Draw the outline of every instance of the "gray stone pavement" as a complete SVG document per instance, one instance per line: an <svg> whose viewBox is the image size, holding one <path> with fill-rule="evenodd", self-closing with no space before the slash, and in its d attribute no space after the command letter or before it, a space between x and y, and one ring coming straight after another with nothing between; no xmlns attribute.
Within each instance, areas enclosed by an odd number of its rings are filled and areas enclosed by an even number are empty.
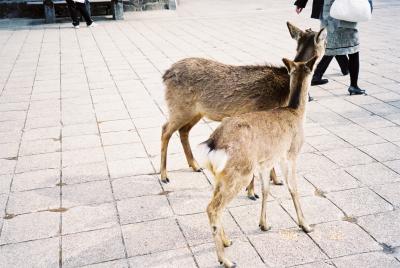
<svg viewBox="0 0 400 268"><path fill-rule="evenodd" d="M170 185L159 183L160 128L167 117L161 75L172 63L184 57L199 56L234 64L261 64L267 62L279 64L282 57L293 57L296 43L290 39L285 23L288 19L303 28L318 28L318 21L309 19L310 7L299 17L293 12L292 1L210 1L181 0L178 11L159 11L143 13L125 13L126 21L101 20L98 28L73 30L68 23L45 25L40 20L0 20L0 267L217 267L217 261L205 211L211 193L213 179L209 174L193 173L188 169L177 134L171 140L169 154ZM225 252L242 267L400 267L400 31L398 27L400 6L396 0L376 1L373 21L360 25L361 41L361 62L360 85L368 91L368 96L347 96L346 91L350 77L342 77L335 61L327 72L330 84L310 89L317 101L310 103L306 128L307 139L298 163L301 200L306 216L316 230L306 235L296 227L293 205L285 186L273 186L267 214L274 228L264 233L257 228L261 202L246 199L244 190L229 206L224 216L227 233L234 239L234 245ZM193 146L206 139L218 123L203 121L193 129L190 140Z"/></svg>

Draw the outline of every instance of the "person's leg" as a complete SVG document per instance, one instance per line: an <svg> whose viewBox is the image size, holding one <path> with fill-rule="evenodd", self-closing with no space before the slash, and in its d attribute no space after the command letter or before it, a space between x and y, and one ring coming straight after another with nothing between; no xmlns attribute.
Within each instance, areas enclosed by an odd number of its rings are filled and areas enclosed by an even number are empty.
<svg viewBox="0 0 400 268"><path fill-rule="evenodd" d="M90 16L86 7L86 5L87 4L83 3L76 2L76 5L80 12L84 18L86 22L86 23L88 26L92 24L93 22L93 21Z"/></svg>
<svg viewBox="0 0 400 268"><path fill-rule="evenodd" d="M330 63L333 58L333 56L323 56L321 60L317 66L314 73L312 80L311 85L320 85L328 83L328 79L322 79L322 77L328 67Z"/></svg>
<svg viewBox="0 0 400 268"><path fill-rule="evenodd" d="M365 94L365 90L360 89L358 85L358 81L359 69L360 68L359 63L359 52L357 52L353 54L349 54L349 64L350 82L350 86L348 90L350 94L350 95L355 94Z"/></svg>
<svg viewBox="0 0 400 268"><path fill-rule="evenodd" d="M341 71L343 75L347 75L349 72L349 61L346 55L336 55L335 58L337 61L340 67Z"/></svg>
<svg viewBox="0 0 400 268"><path fill-rule="evenodd" d="M76 5L75 7L75 2L71 0L66 0L68 7L69 11L72 21L73 26L79 26L79 19L77 14Z"/></svg>

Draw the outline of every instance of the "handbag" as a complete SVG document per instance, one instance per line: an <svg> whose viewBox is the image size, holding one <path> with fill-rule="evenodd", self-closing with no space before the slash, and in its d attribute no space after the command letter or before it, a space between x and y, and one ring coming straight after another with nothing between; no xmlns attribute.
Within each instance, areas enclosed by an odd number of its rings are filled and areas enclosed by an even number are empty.
<svg viewBox="0 0 400 268"><path fill-rule="evenodd" d="M369 0L335 0L332 5L330 11L330 17L340 20L352 22L363 22L371 20L371 6Z"/></svg>

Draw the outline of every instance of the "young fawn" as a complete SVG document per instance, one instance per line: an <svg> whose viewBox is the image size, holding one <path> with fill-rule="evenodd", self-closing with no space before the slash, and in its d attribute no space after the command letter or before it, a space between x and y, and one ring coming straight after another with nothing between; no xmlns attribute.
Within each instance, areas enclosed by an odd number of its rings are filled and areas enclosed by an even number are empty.
<svg viewBox="0 0 400 268"><path fill-rule="evenodd" d="M215 186L212 199L207 208L207 212L211 228L215 241L218 259L226 267L235 267L235 264L224 256L224 247L231 245L231 241L227 237L222 226L221 217L223 210L242 188L248 185L254 174L258 173L261 180L262 190L262 207L259 225L262 231L266 231L270 229L266 219L266 207L270 181L268 175L275 164L280 163L285 180L293 200L298 219L298 225L306 232L313 231L305 220L300 205L296 182L296 161L304 140L304 132L305 110L308 99L308 93L314 66L317 60L317 56L306 62L294 62L284 58L283 61L290 75L290 94L288 106L266 111L252 112L224 119L219 127L213 132L208 140L199 145L200 152L199 157L205 167L213 173L215 178Z"/></svg>
<svg viewBox="0 0 400 268"><path fill-rule="evenodd" d="M226 117L254 111L262 111L287 105L289 94L289 76L285 68L267 65L261 66L232 66L201 58L188 58L177 62L163 74L163 79L166 86L165 96L169 111L169 121L162 128L161 163L160 167L161 179L165 183L169 182L166 169L167 159L167 149L170 138L175 131L179 130L181 142L189 165L196 171L201 170L192 153L188 138L190 129L204 116L212 120L219 121ZM325 50L325 35L322 30L318 32L310 30L303 31L288 22L287 26L293 39L297 40L297 51L295 61L305 61L316 55L321 58ZM248 196L254 198L253 183L248 188ZM270 175L276 184L280 184L273 169Z"/></svg>

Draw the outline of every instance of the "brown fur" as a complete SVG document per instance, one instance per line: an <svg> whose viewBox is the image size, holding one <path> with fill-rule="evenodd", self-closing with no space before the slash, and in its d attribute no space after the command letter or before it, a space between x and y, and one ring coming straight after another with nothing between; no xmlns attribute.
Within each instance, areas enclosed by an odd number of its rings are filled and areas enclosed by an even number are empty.
<svg viewBox="0 0 400 268"><path fill-rule="evenodd" d="M262 208L259 226L264 231L271 229L266 221L266 208L269 189L269 179L267 175L276 163L280 163L285 178L294 203L298 218L298 224L304 231L308 232L312 230L306 222L300 206L296 183L296 160L304 141L303 125L305 118L305 107L308 99L307 95L313 70L317 57L315 57L306 63L297 63L284 59L285 64L290 72L290 99L288 107L281 107L268 111L260 111L248 113L224 119L220 125L205 143L210 150L206 153L209 161L207 165L214 174L216 181L216 185L212 199L207 208L207 212L215 241L217 250L218 260L223 263L225 267L234 267L233 263L224 256L224 246L230 243L223 230L221 219L222 211L237 194L239 190L249 184L254 174L259 172L262 186ZM223 158L221 154L227 156L221 171L216 171L220 167L214 167L216 159L212 160L210 156L211 152L220 152L219 159Z"/></svg>
<svg viewBox="0 0 400 268"><path fill-rule="evenodd" d="M162 182L168 182L166 167L168 142L171 136L175 131L179 130L181 140L189 166L196 171L201 170L193 156L188 139L189 131L203 116L216 121L220 121L224 118L253 111L261 111L287 105L289 97L289 76L285 68L268 65L260 66L235 66L223 64L215 61L198 58L188 58L179 61L166 71L163 77L166 88L165 96L169 111L169 120L162 128L161 166L161 178ZM298 41L297 55L317 55L322 58L324 50L324 40L319 39L321 32L303 31L288 23L288 27L292 37ZM279 185L280 183L272 169L271 178ZM249 196L254 195L253 182L248 189ZM308 43L307 47L301 44Z"/></svg>

